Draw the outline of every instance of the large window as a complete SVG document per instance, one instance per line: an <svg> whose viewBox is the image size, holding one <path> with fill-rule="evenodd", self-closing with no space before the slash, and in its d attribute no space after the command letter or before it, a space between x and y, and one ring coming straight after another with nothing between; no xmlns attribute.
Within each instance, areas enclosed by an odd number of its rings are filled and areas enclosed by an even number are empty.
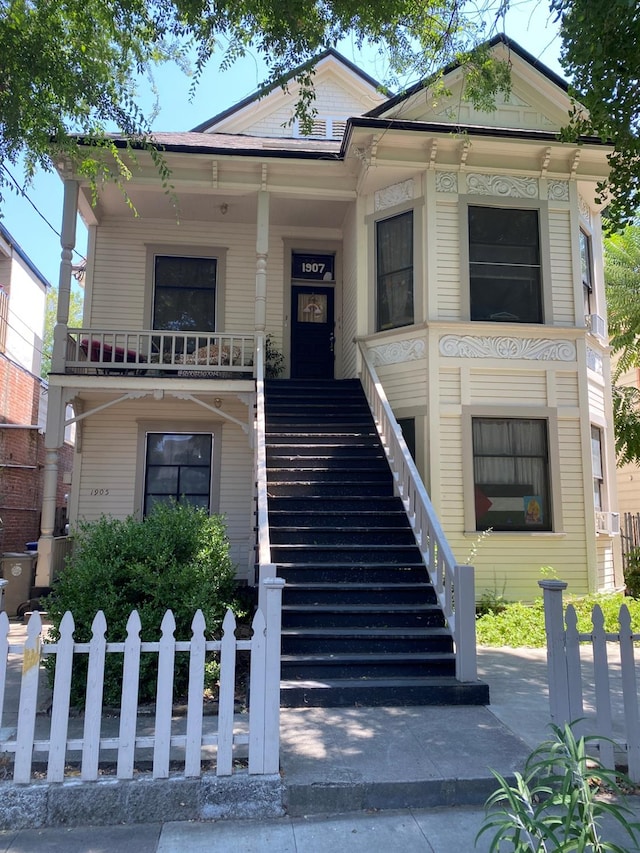
<svg viewBox="0 0 640 853"><path fill-rule="evenodd" d="M211 332L216 330L216 286L217 262L215 258L186 257L163 255L156 255L154 259L154 279L153 328L158 330L181 331L204 331Z"/></svg>
<svg viewBox="0 0 640 853"><path fill-rule="evenodd" d="M502 322L543 323L539 211L535 209L525 209L473 206L468 207L470 298L470 320Z"/></svg>
<svg viewBox="0 0 640 853"><path fill-rule="evenodd" d="M546 419L492 418L472 418L473 453L476 530L517 531L552 530L549 480L548 426Z"/></svg>
<svg viewBox="0 0 640 853"><path fill-rule="evenodd" d="M408 212L376 222L376 264L377 286L377 314L376 327L377 331L409 325L414 322L413 269L413 211Z"/></svg>
<svg viewBox="0 0 640 853"><path fill-rule="evenodd" d="M156 503L167 503L171 501L186 502L210 510L210 504L213 435L207 433L171 433L149 432L146 436L146 458L144 488L144 515L148 514Z"/></svg>

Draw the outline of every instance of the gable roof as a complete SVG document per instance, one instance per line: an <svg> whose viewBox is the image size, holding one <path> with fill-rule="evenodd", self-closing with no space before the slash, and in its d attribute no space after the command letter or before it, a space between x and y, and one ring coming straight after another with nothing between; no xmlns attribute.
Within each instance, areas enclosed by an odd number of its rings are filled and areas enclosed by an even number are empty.
<svg viewBox="0 0 640 853"><path fill-rule="evenodd" d="M369 87L378 91L387 91L381 84L333 48L329 48L291 71L277 80L259 89L254 93L243 99L234 105L224 110L193 128L191 132L205 132L216 125L236 114L281 88L288 82L305 72L317 66L330 57L343 66L360 79Z"/></svg>
<svg viewBox="0 0 640 853"><path fill-rule="evenodd" d="M503 33L499 33L485 44L490 49L502 44L510 51L520 57L523 61L542 74L553 84L568 94L569 87L566 81L518 44ZM416 94L426 89L434 81L435 77L431 76L422 80L369 111L365 115L371 117L379 117ZM442 75L447 75L461 67L459 63L453 63L443 68Z"/></svg>

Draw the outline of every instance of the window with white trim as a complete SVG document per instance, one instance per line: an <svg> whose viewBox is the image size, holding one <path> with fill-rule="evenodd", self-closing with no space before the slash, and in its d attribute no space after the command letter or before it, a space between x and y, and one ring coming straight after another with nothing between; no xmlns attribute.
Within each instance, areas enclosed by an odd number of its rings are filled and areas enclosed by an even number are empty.
<svg viewBox="0 0 640 853"><path fill-rule="evenodd" d="M515 531L551 531L552 517L549 460L548 423L545 418L512 418L472 417L473 462L476 530Z"/></svg>
<svg viewBox="0 0 640 853"><path fill-rule="evenodd" d="M153 281L153 306L152 327L159 330L180 331L196 331L211 332L216 330L216 305L217 259L213 257L197 257L156 254L154 258Z"/></svg>
<svg viewBox="0 0 640 853"><path fill-rule="evenodd" d="M478 321L536 323L543 323L542 273L539 210L532 207L523 208L483 206L471 204L468 208L470 319Z"/></svg>
<svg viewBox="0 0 640 853"><path fill-rule="evenodd" d="M585 316L591 315L594 311L593 298L593 275L592 254L591 237L582 229L580 229L579 236L580 255L584 310Z"/></svg>
<svg viewBox="0 0 640 853"><path fill-rule="evenodd" d="M209 433L179 432L146 432L143 511L146 516L157 503L184 502L210 510L213 446L213 435Z"/></svg>
<svg viewBox="0 0 640 853"><path fill-rule="evenodd" d="M593 480L593 487L594 507L595 511L602 511L604 508L604 478L602 456L602 431L598 426L591 425L591 449Z"/></svg>
<svg viewBox="0 0 640 853"><path fill-rule="evenodd" d="M377 307L376 326L377 331L409 325L414 322L413 245L413 210L376 222L376 276L377 290L376 303Z"/></svg>

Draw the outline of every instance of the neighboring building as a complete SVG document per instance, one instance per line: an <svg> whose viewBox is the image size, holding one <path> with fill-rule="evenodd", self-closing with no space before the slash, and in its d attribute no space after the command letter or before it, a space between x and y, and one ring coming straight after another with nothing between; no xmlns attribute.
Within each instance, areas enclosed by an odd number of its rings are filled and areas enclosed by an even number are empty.
<svg viewBox="0 0 640 853"><path fill-rule="evenodd" d="M358 378L364 351L373 362L394 412L414 447L416 463L455 554L464 563L484 529L493 528L474 556L477 593L495 588L509 599L537 597L542 566L552 566L576 594L622 586L608 355L606 339L601 230L595 187L606 176L609 147L590 137L574 145L557 141L572 105L564 82L504 36L492 48L512 63L512 90L490 114L479 112L462 98L463 72L455 67L444 76L449 95L434 100L425 85L388 100L372 80L331 50L317 60L315 132L306 138L290 124L297 87L275 88L264 97L245 100L190 132L158 133L179 205L179 216L145 153L140 153L126 192L139 216L133 215L116 184L100 186L95 207L91 190L68 165L58 167L65 184L61 289L69 286L76 206L90 231L83 330L68 329L64 313L59 314L50 387L48 462L54 469L63 434L63 403L72 401L79 422L70 510L71 521L144 512L160 494L184 495L225 516L239 578L253 581L255 557L254 336L268 332L285 357L285 378ZM46 494L38 582L46 585L52 497Z"/></svg>
<svg viewBox="0 0 640 853"><path fill-rule="evenodd" d="M0 224L0 517L2 521L0 532L0 552L24 552L26 543L38 540L43 496L44 466L44 433L47 403L47 383L40 378L46 299L49 284L4 226ZM65 503L65 491L69 493L73 454L69 444L62 447L60 471L57 480L55 500L61 518ZM63 483L64 471L67 475L68 484Z"/></svg>
<svg viewBox="0 0 640 853"><path fill-rule="evenodd" d="M640 466L636 463L627 463L617 468L618 509L622 518L626 514L630 514L640 516ZM640 387L640 368L633 367L622 374L615 383L623 387L628 386Z"/></svg>

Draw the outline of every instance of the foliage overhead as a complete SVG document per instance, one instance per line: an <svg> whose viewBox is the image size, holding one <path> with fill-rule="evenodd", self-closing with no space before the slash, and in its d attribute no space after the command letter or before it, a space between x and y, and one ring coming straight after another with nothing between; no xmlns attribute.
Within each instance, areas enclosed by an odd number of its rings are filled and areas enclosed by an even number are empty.
<svg viewBox="0 0 640 853"><path fill-rule="evenodd" d="M640 205L640 5L634 0L550 0L550 7L559 17L562 46L561 63L572 84L572 93L588 111L588 115L576 108L563 135L565 139L576 139L580 134L594 135L614 143L615 148L610 158L611 173L608 182L600 187L600 197L605 201L611 196L608 224L611 229L617 228L633 219Z"/></svg>
<svg viewBox="0 0 640 853"><path fill-rule="evenodd" d="M385 52L392 72L403 72L419 57L421 71L427 72L462 55L477 38L473 22L463 14L468 0L378 0L374 3L355 0L216 0L92 0L0 0L0 163L15 164L24 156L27 176L67 156L77 158L77 147L71 134L80 134L96 146L84 151L79 171L94 179L108 176L96 154L98 148L107 148L119 165L121 181L125 181L129 172L107 132L118 133L144 147L154 156L149 116L143 115L136 102L136 82L152 80L155 65L172 59L184 65L194 55L193 86L197 85L212 54L220 58L222 72L250 50L266 62L270 84L349 34L357 45L371 44ZM312 75L308 68L299 75L303 88L301 111L308 121ZM9 183L7 173L0 168L0 190ZM162 158L155 154L164 181Z"/></svg>
<svg viewBox="0 0 640 853"><path fill-rule="evenodd" d="M633 384L626 386L620 383L621 376L633 367L640 367L640 264L640 225L629 225L621 232L605 239L605 276L608 312L608 322L611 347L618 357L614 374L613 400L616 447L619 465L629 462L640 462L640 390Z"/></svg>

